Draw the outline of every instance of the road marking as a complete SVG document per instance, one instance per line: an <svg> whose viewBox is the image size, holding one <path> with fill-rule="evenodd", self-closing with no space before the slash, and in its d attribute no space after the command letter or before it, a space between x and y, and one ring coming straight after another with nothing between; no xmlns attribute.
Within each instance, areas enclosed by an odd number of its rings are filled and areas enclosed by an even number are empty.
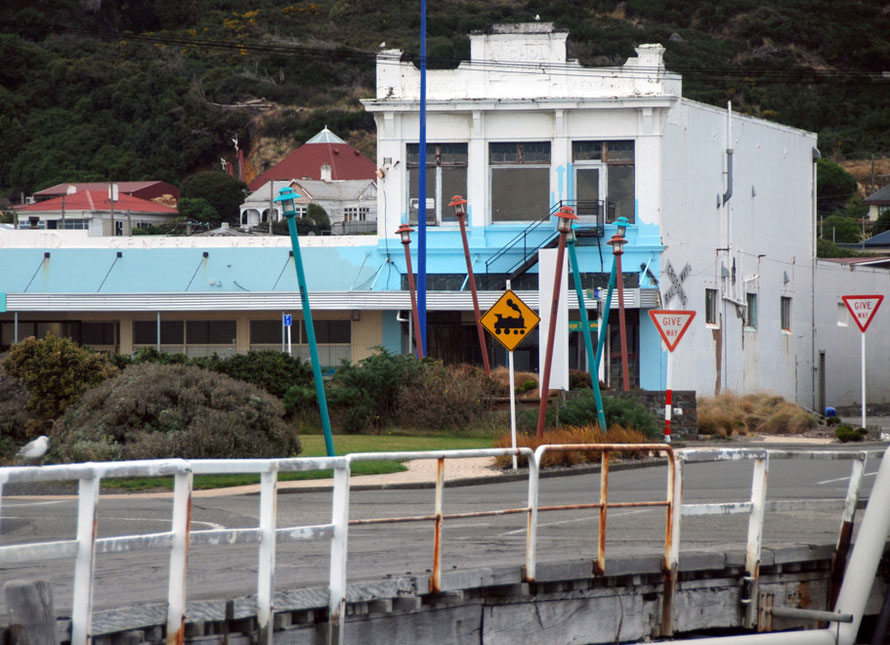
<svg viewBox="0 0 890 645"><path fill-rule="evenodd" d="M821 485L851 480L849 476L840 478L821 481L817 482L817 485ZM877 474L877 471L872 473L867 473L863 474L863 477L873 476Z"/></svg>
<svg viewBox="0 0 890 645"><path fill-rule="evenodd" d="M7 508L13 507L14 508L45 505L58 504L65 502L69 500L52 500L50 501L29 502L17 503L4 503L2 507Z"/></svg>
<svg viewBox="0 0 890 645"><path fill-rule="evenodd" d="M170 523L170 518L103 518L107 521L112 519L121 521L148 522L163 522ZM19 520L46 521L60 518L34 517L4 516L0 516L0 521L9 520ZM203 525L211 529L222 530L227 529L224 525L211 522L192 520L191 525Z"/></svg>
<svg viewBox="0 0 890 645"><path fill-rule="evenodd" d="M539 529L545 527L571 523L575 523L585 521L597 520L599 518L592 516L585 517L538 524ZM653 509L642 509L638 510L618 511L609 512L609 517L623 516L642 513L651 511ZM527 528L524 528L502 533L498 536L507 536L526 532Z"/></svg>

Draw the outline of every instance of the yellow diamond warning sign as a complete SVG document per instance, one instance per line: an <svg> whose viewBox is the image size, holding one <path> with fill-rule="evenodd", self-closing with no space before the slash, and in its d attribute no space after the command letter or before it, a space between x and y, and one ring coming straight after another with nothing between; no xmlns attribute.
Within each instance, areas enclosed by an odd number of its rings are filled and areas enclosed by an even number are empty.
<svg viewBox="0 0 890 645"><path fill-rule="evenodd" d="M533 311L511 290L507 290L499 299L481 318L482 325L509 351L513 351L538 324L540 320L539 316Z"/></svg>

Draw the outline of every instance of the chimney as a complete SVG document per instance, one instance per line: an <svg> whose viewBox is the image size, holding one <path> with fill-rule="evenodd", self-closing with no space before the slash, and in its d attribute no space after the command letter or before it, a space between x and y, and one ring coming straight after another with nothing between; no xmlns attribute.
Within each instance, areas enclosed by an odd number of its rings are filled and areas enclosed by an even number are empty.
<svg viewBox="0 0 890 645"><path fill-rule="evenodd" d="M321 180L327 182L332 182L332 169L330 165L324 163L320 169Z"/></svg>

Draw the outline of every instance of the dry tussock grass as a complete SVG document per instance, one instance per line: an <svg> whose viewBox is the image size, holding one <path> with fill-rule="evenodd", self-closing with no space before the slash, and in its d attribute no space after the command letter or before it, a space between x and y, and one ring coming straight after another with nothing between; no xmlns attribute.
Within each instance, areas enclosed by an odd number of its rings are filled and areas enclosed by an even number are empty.
<svg viewBox="0 0 890 645"><path fill-rule="evenodd" d="M538 375L532 372L515 371L514 376L514 386L520 394L520 398L527 397L535 398L538 396L537 391ZM491 376L498 385L498 396L509 396L509 370L505 367L498 367L492 370ZM535 384L534 388L526 391L522 391L523 385L532 380Z"/></svg>
<svg viewBox="0 0 890 645"><path fill-rule="evenodd" d="M579 427L569 426L544 431L543 439L539 441L534 435L518 434L517 439L517 447L527 447L535 450L538 446L546 444L635 444L652 442L647 437L635 429L618 426L613 426L608 433L604 432L596 425ZM540 465L545 468L554 467L565 467L600 461L601 451L592 450L560 452L551 451L545 452ZM504 469L512 467L512 457L508 456L496 457L496 465ZM511 448L511 437L509 433L500 438L495 444L496 448ZM633 452L614 452L612 456L629 457L641 457L643 453ZM527 460L520 456L519 465L527 468Z"/></svg>
<svg viewBox="0 0 890 645"><path fill-rule="evenodd" d="M758 434L801 434L817 426L816 417L779 396L763 393L740 396L733 393L725 393L715 397L700 398L697 402L697 412L699 433L727 437L734 433L739 435Z"/></svg>

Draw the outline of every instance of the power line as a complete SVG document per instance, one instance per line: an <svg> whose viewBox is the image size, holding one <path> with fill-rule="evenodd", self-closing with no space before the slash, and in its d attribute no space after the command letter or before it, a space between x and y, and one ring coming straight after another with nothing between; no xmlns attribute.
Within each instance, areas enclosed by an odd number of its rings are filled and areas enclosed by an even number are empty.
<svg viewBox="0 0 890 645"><path fill-rule="evenodd" d="M426 62L437 67L450 68L460 67L472 71L542 75L548 74L566 77L602 78L649 79L655 76L667 81L680 75L688 79L729 81L755 84L774 83L809 85L826 83L859 84L888 83L890 77L880 72L857 69L818 70L786 67L730 67L726 66L704 67L682 66L668 70L663 67L641 66L584 67L575 62L541 62L443 58L427 57ZM297 55L311 60L368 63L376 62L382 65L400 65L403 57L378 60L378 52L354 49L344 46L333 48L310 47L291 43L263 43L191 38L161 34L123 34L107 31L94 31L67 25L51 25L0 21L0 25L44 34L65 33L124 44L134 42L184 47L209 48L261 54Z"/></svg>

